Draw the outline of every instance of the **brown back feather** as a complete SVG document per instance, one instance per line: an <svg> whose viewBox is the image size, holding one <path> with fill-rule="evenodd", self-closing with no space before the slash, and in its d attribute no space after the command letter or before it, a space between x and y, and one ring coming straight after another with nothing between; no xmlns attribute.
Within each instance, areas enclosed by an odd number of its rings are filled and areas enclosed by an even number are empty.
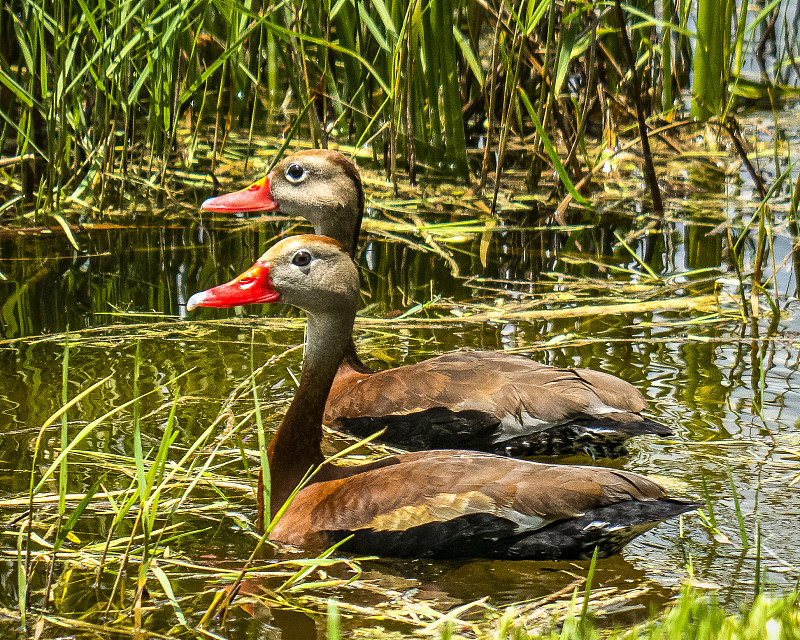
<svg viewBox="0 0 800 640"><path fill-rule="evenodd" d="M454 352L415 364L369 374L352 370L341 372L328 400L324 420L327 425L339 418L413 413L437 407L460 411L474 409L490 413L500 420L508 414L519 416L524 410L537 420L558 421L575 414L601 412L607 405L622 413L603 413L603 418L639 420L637 414L647 406L639 391L632 385L610 374L583 369L572 369L546 366L524 357L500 352Z"/></svg>

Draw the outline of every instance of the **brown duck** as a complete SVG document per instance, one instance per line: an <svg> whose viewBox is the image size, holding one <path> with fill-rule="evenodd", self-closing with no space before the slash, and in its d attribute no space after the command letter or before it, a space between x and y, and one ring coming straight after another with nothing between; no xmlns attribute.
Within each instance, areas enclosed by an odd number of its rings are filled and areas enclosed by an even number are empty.
<svg viewBox="0 0 800 640"><path fill-rule="evenodd" d="M360 361L351 340L339 367L323 418L326 425L363 437L385 428L381 441L411 450L454 447L472 449L506 455L561 455L585 452L596 458L628 455L623 443L632 436L646 434L671 435L669 428L640 414L647 406L636 387L612 375L592 370L546 366L521 356L501 352L469 351L452 352L416 364L375 372ZM308 150L293 154L280 162L270 174L242 191L208 199L202 205L204 209L223 212L276 210L309 220L318 234L336 239L352 257L358 241L364 208L364 193L357 168L340 153L328 150Z"/></svg>
<svg viewBox="0 0 800 640"><path fill-rule="evenodd" d="M298 306L307 312L307 340L300 383L295 397L268 449L271 488L270 511L259 505L261 517L276 513L310 469L318 466L318 473L299 491L269 535L271 540L303 547L323 548L348 538L342 549L356 553L408 557L465 557L559 559L588 558L597 547L600 557L614 554L636 536L654 526L658 521L696 508L698 504L667 498L662 487L641 475L601 468L544 464L471 451L441 450L401 454L360 466L339 466L324 462L321 447L323 415L327 397L351 340L353 323L360 296L358 270L348 255L334 239L318 236L298 236L282 240L265 253L253 267L229 283L191 296L187 307L210 306L220 307L279 301Z"/></svg>

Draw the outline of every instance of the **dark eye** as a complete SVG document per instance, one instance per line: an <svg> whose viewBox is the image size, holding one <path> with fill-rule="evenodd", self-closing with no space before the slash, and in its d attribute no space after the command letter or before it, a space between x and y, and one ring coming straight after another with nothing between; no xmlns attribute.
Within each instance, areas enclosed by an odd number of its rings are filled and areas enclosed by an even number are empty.
<svg viewBox="0 0 800 640"><path fill-rule="evenodd" d="M308 251L300 250L294 255L292 260L292 264L299 267L304 267L309 265L312 259L311 255Z"/></svg>
<svg viewBox="0 0 800 640"><path fill-rule="evenodd" d="M298 182L302 180L306 175L306 169L298 163L291 163L286 169L285 174L286 178L291 182Z"/></svg>

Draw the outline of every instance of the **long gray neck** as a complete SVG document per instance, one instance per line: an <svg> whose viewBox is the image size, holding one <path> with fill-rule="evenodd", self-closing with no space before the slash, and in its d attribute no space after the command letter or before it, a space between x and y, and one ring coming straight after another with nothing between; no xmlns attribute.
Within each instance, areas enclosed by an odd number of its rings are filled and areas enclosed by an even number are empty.
<svg viewBox="0 0 800 640"><path fill-rule="evenodd" d="M349 204L339 204L332 209L328 206L312 211L305 210L302 215L314 226L314 233L321 236L326 236L338 241L351 258L355 256L356 248L358 244L358 238L361 233L361 220L364 214L363 205L353 203Z"/></svg>
<svg viewBox="0 0 800 640"><path fill-rule="evenodd" d="M364 196L358 183L359 203L351 205L347 211L339 211L337 215L330 215L330 211L324 211L323 215L315 216L313 220L309 218L312 223L317 234L335 239L340 243L345 251L354 259L360 234L364 209ZM372 373L373 369L364 364L358 355L352 335L351 328L343 359L351 368L362 373ZM352 221L351 226L346 223Z"/></svg>
<svg viewBox="0 0 800 640"><path fill-rule="evenodd" d="M342 360L346 346L352 335L355 316L355 310L351 313L343 314L339 312L307 313L306 340L302 372L302 376L311 375L325 379L330 376L331 380Z"/></svg>
<svg viewBox="0 0 800 640"><path fill-rule="evenodd" d="M334 215L327 211L317 218L317 224L314 224L315 233L337 240L351 257L354 257L360 232L362 220L362 213L354 210L345 211L344 207Z"/></svg>

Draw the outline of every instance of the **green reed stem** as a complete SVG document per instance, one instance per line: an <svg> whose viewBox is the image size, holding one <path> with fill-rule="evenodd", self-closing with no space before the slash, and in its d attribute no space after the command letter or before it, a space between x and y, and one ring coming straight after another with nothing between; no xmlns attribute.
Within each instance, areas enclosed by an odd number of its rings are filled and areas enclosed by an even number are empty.
<svg viewBox="0 0 800 640"><path fill-rule="evenodd" d="M329 598L327 608L327 640L340 640L341 636L341 621L337 601L333 598Z"/></svg>
<svg viewBox="0 0 800 640"><path fill-rule="evenodd" d="M589 605L592 585L598 557L599 547L596 546L593 553L588 573L587 575L583 601L579 621L579 625L584 628L588 621Z"/></svg>
<svg viewBox="0 0 800 640"><path fill-rule="evenodd" d="M259 514L259 522L262 523L270 522L272 515L270 512L271 504L271 480L267 446L260 407L260 402L258 396L258 388L255 378L254 352L255 336L255 329L251 333L250 357L251 373L251 382L253 397L257 432L262 483L261 484L261 494L258 499L263 502L263 512Z"/></svg>
<svg viewBox="0 0 800 640"><path fill-rule="evenodd" d="M747 550L749 547L749 543L745 526L744 519L740 503L730 467L728 464L726 467L727 475L731 489L734 503L735 513L736 513L739 527L739 531L743 549Z"/></svg>
<svg viewBox="0 0 800 640"><path fill-rule="evenodd" d="M65 332L65 336L64 349L62 361L62 404L66 406L68 402L69 364L69 329L67 328ZM58 484L59 496L58 512L60 517L64 515L66 508L66 504L65 497L67 488L68 468L68 461L66 457L59 469L59 480ZM66 409L61 416L60 446L62 450L68 446L68 417Z"/></svg>
<svg viewBox="0 0 800 640"><path fill-rule="evenodd" d="M756 527L756 547L755 552L756 556L755 560L754 581L754 596L756 597L761 594L763 587L761 579L761 547L762 543L761 526L761 521L758 517Z"/></svg>

